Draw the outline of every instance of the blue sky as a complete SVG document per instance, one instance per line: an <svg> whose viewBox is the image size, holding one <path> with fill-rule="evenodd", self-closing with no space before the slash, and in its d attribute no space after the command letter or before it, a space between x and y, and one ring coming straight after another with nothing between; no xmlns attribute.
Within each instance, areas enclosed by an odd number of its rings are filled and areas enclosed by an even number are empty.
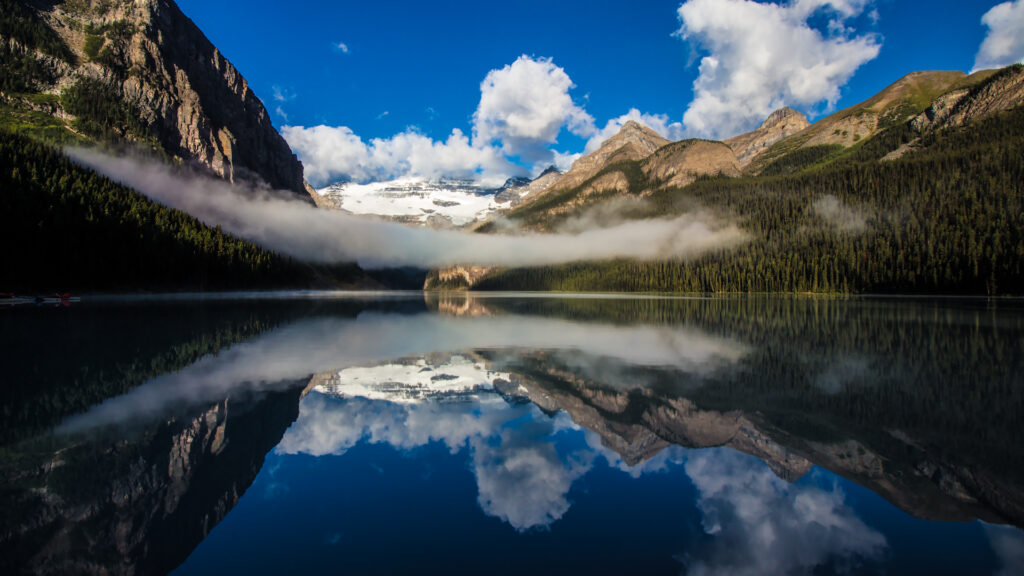
<svg viewBox="0 0 1024 576"><path fill-rule="evenodd" d="M496 147L497 154L481 154L466 166L454 166L448 157L434 162L456 172L496 173L558 161L564 164L618 127L607 124L632 109L662 116L668 137L725 137L742 128L749 128L769 105L788 104L815 116L829 110L829 98L836 109L863 100L909 71L931 69L971 70L989 29L981 20L999 1L796 0L776 6L778 12L745 11L746 0L689 0L690 33L678 34L683 24L680 0L631 2L604 0L485 2L442 1L317 2L310 0L178 0L180 7L240 70L270 110L275 126L347 128L344 133L284 133L320 184L340 178L380 179L433 169L406 165L393 157L432 143L446 146L455 129L467 140L464 150ZM772 26L772 13L815 33L828 45L789 44L795 33L780 26L757 41L776 43L776 59L804 49L829 56L808 55L807 66L834 65L838 70L823 85L798 93L771 84L749 87L772 96L759 104L728 93L736 83L700 79L703 59L714 56L734 80L748 72L741 61L757 59L758 47L743 43L743 37ZM536 78L571 78L571 110L560 100L566 119L552 142L549 127L513 130L503 123L516 98L496 83L494 108L490 112L492 141L476 137L484 121L473 120L481 104L481 83L489 73L512 65L524 54ZM392 160L373 160L372 139L412 133L427 139L376 153ZM338 157L323 156L313 147L345 148L358 142L366 147ZM683 117L695 101L695 82L703 82L702 113ZM700 22L723 10L727 20L698 31ZM1024 35L1023 28L1011 22L1005 34ZM1024 16L1024 0L1016 0L1016 11ZM522 76L510 74L506 84L523 81ZM435 145L427 155L446 153ZM751 19L753 28L743 28L743 18Z"/></svg>

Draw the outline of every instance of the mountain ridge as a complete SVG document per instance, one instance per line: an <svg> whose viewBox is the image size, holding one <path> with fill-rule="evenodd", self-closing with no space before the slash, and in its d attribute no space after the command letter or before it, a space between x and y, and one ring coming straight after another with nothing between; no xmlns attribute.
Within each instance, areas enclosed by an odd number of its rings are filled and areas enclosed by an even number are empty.
<svg viewBox="0 0 1024 576"><path fill-rule="evenodd" d="M779 140L749 160L746 167L749 171L757 173L773 161L789 153L819 146L840 146L848 148L873 136L888 127L901 124L923 112L938 98L948 91L962 85L984 80L984 74L969 75L958 71L917 71L906 74L869 98L825 117L797 132Z"/></svg>
<svg viewBox="0 0 1024 576"><path fill-rule="evenodd" d="M599 148L593 152L577 159L566 173L552 185L552 189L563 189L577 187L594 176L603 168L617 161L638 160L645 158L659 148L671 142L652 129L631 119L625 123L615 135L603 142Z"/></svg>
<svg viewBox="0 0 1024 576"><path fill-rule="evenodd" d="M860 105L843 110L775 143L740 173L720 168L693 178L665 185L664 175L650 172L652 157L609 163L575 189L559 189L558 182L548 193L507 213L505 227L481 226L479 232L498 233L513 227L529 231L555 231L570 219L614 211L617 222L697 212L740 223L753 240L747 245L689 261L641 262L583 262L529 269L495 269L468 277L441 273L428 275L427 287L521 290L700 292L850 292L1016 294L1023 290L1017 271L1023 253L1002 239L1024 237L1024 186L1020 184L1019 128L1024 120L1024 66L1016 65L992 73L927 73L907 75ZM804 145L823 134L845 138L836 123L858 117L870 122L873 132L855 142ZM686 143L663 146L653 157ZM927 127L921 119L942 122ZM679 159L665 164L678 170Z"/></svg>
<svg viewBox="0 0 1024 576"><path fill-rule="evenodd" d="M18 0L19 8L29 10L29 16L47 27L64 43L71 56L61 61L34 47L27 47L48 71L33 78L43 109L68 131L65 137L103 142L111 138L151 148L178 162L191 164L230 182L243 182L287 191L304 200L312 202L300 162L271 123L270 116L245 79L172 0L90 0L86 2L64 3Z"/></svg>

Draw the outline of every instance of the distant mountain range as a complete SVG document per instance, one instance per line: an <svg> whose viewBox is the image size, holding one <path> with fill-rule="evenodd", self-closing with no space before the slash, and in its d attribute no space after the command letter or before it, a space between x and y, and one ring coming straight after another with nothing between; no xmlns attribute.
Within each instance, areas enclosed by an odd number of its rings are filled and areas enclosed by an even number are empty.
<svg viewBox="0 0 1024 576"><path fill-rule="evenodd" d="M551 224L542 216L563 212L566 204L580 206L593 203L591 197L605 198L610 192L648 196L658 188L682 188L700 178L719 176L736 177L783 171L786 165L808 154L826 156L849 150L887 129L910 123L921 133L943 128L958 127L1001 111L1009 110L1024 104L1024 76L1015 67L994 82L987 82L997 71L991 70L968 75L961 72L917 72L909 74L869 99L811 124L804 115L788 107L772 113L756 130L718 142L694 139L671 143L649 128L634 121L627 122L617 135L604 142L598 150L577 160L566 174L546 189L563 197L557 202L532 198L538 206L520 205L518 214L533 212L525 227L548 228ZM629 185L628 167L611 168L624 162L638 162L643 173L649 180L646 186ZM974 112L951 115L953 107ZM928 119L941 116L941 124ZM541 217L533 209L542 206Z"/></svg>
<svg viewBox="0 0 1024 576"><path fill-rule="evenodd" d="M503 214L502 233L512 227L532 231L560 231L566 223L629 199L628 210L617 209L618 220L660 217L701 210L741 224L754 238L745 248L711 254L695 260L654 263L585 263L525 270L476 270L472 277L443 270L430 274L427 288L528 289L684 292L861 292L1022 293L1021 270L1024 265L1024 187L1021 180L1024 119L1024 66L967 74L959 72L917 72L908 74L870 99L810 124L802 114L786 107L775 112L755 131L718 142L697 139L669 142L645 126L631 121L596 151L577 160L569 171L536 195ZM497 234L500 228L485 223L477 231Z"/></svg>
<svg viewBox="0 0 1024 576"><path fill-rule="evenodd" d="M963 125L969 119L1016 107L1022 102L1019 88L1013 81L993 89L1000 94L976 113L947 120L948 111L997 71L989 70L969 75L953 71L912 72L870 99L811 124L803 114L787 106L771 114L756 130L718 142L692 139L673 144L648 127L631 120L597 150L577 160L564 176L551 179L548 171L528 195L493 198L494 190L467 180L431 180L411 178L365 184L338 183L319 190L319 204L356 214L373 215L432 227L473 226L535 200L546 191L564 191L587 185L575 193L572 203L586 203L585 198L610 191L630 192L626 171L601 172L608 166L625 161L644 161L643 171L661 186L682 188L700 177L754 175L761 173L768 165L796 153L821 152L821 147L851 148L890 127L910 121L922 129L939 127L926 117L940 113L944 127ZM565 210L561 203L547 207L547 212ZM531 182L527 179L520 179L519 187ZM511 180L502 190L514 186Z"/></svg>
<svg viewBox="0 0 1024 576"><path fill-rule="evenodd" d="M406 178L366 184L339 183L317 190L314 199L319 206L360 215L374 216L413 225L423 225L434 228L447 228L471 226L487 220L543 192L561 174L552 167L536 179L520 177L510 178L500 188L489 187L473 180L446 178L442 179Z"/></svg>

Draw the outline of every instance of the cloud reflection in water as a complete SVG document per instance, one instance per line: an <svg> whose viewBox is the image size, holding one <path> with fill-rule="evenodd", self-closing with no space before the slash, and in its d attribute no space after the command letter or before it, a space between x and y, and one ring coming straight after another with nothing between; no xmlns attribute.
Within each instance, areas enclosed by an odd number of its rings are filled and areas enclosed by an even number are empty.
<svg viewBox="0 0 1024 576"><path fill-rule="evenodd" d="M758 459L726 449L689 450L674 446L634 466L627 465L616 453L602 445L599 436L575 425L563 411L549 417L534 406L514 403L487 389L491 383L482 378L471 396L451 403L440 396L408 402L398 383L382 378L379 384L395 393L395 402L382 397L379 390L371 391L372 398L361 397L366 387L348 388L355 396L345 396L345 382L315 388L301 403L299 418L276 449L283 454L339 455L360 442L388 444L404 452L435 442L443 442L452 452L467 449L482 512L502 520L518 531L545 528L562 518L571 508L569 494L574 482L588 473L602 459L610 466L636 478L682 465L699 493L697 506L711 544L683 553L689 574L748 573L803 571L828 562L851 566L879 557L886 547L885 537L859 520L845 503L845 495L837 486L823 487L810 483L787 484ZM567 450L558 445L559 434L581 434L583 439ZM383 365L381 375L394 374L393 366ZM364 379L369 368L358 371Z"/></svg>
<svg viewBox="0 0 1024 576"><path fill-rule="evenodd" d="M754 457L726 450L690 451L685 464L685 471L699 491L698 506L702 513L705 531L713 537L711 545L691 553L686 559L689 575L728 574L739 575L804 573L831 562L854 569L863 559L878 559L886 549L886 540L882 534L863 523L846 504L844 492L835 484L828 489L805 483L790 484L773 474L768 467Z"/></svg>
<svg viewBox="0 0 1024 576"><path fill-rule="evenodd" d="M565 415L549 419L532 406L510 404L494 392L482 394L471 402L422 401L400 403L356 397L339 397L315 391L302 400L299 419L288 431L276 450L281 454L341 455L361 441L386 444L405 451L441 441L453 453L463 449L469 450L472 468L477 481L480 507L488 514L501 519L520 531L547 526L561 517L570 508L567 496L573 482L589 470L596 454L589 448L564 452L556 448L556 436L561 429L575 428Z"/></svg>
<svg viewBox="0 0 1024 576"><path fill-rule="evenodd" d="M551 417L532 404L509 402L493 386L508 375L497 371L500 360L473 380L471 372L457 372L451 353L472 350L500 351L498 359L538 350L554 351L574 373L585 375L599 369L628 388L639 384L622 377L633 366L674 368L681 375L702 376L735 364L749 352L748 345L688 328L612 324L517 316L455 318L429 314L407 316L366 314L355 319L327 318L299 321L202 360L178 372L161 376L62 424L62 431L71 432L164 414L169 407L224 398L236 391L271 388L282 382L326 373L341 386L315 386L300 403L300 415L276 449L282 455L340 456L360 442L386 444L404 452L438 441L454 453L467 449L481 510L520 531L548 528L571 510L570 491L600 460L635 477L682 465L700 494L696 505L713 545L682 554L691 573L752 573L769 566L778 571L797 570L829 561L856 564L854 559L875 557L886 547L884 538L861 522L844 503L844 493L803 483L789 484L775 476L761 461L723 449L692 451L674 447L632 466L602 444L595 434L578 428L564 411ZM582 434L582 442L559 443L559 434ZM416 376L414 391L408 385L394 380ZM448 367L434 365L447 353ZM374 370L382 371L376 388Z"/></svg>

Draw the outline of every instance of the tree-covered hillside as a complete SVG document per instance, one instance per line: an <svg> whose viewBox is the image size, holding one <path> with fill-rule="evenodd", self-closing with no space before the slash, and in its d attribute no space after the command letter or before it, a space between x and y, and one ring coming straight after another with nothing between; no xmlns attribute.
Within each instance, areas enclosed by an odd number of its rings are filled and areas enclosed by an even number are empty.
<svg viewBox="0 0 1024 576"><path fill-rule="evenodd" d="M73 162L54 148L22 136L0 131L0 241L7 251L0 273L0 285L5 291L60 290L217 289L349 285L367 279L355 265L319 269L286 258L212 228L181 211L166 208Z"/></svg>
<svg viewBox="0 0 1024 576"><path fill-rule="evenodd" d="M281 256L207 226L183 212L168 209L69 161L56 146L81 145L118 149L134 148L170 162L174 156L160 143L144 116L121 92L119 81L146 71L126 68L125 54L128 40L136 30L126 19L95 26L91 20L102 19L112 5L62 4L61 13L85 39L84 54L77 54L45 19L39 7L18 0L0 3L0 211L0 237L7 251L0 273L0 292L225 289L288 287L341 287L377 284L355 265L328 267L307 265ZM84 71L75 68L88 62L94 67Z"/></svg>
<svg viewBox="0 0 1024 576"><path fill-rule="evenodd" d="M747 244L688 261L583 263L562 266L495 271L475 284L473 289L503 289L668 292L774 292L1024 294L1024 108L1017 108L956 128L918 134L907 123L891 127L851 148L811 148L775 161L762 176L705 178L682 189L654 189L638 178L630 178L632 196L646 196L627 217L634 218L671 215L702 207L738 224L752 236ZM546 205L574 195L571 191L557 191L533 204L524 205L510 215L513 220L536 226L534 220ZM549 229L587 209L586 204L542 224ZM916 149L894 161L880 159L908 142ZM611 166L629 175L638 173L629 166ZM1018 66L1002 74L1021 74Z"/></svg>

